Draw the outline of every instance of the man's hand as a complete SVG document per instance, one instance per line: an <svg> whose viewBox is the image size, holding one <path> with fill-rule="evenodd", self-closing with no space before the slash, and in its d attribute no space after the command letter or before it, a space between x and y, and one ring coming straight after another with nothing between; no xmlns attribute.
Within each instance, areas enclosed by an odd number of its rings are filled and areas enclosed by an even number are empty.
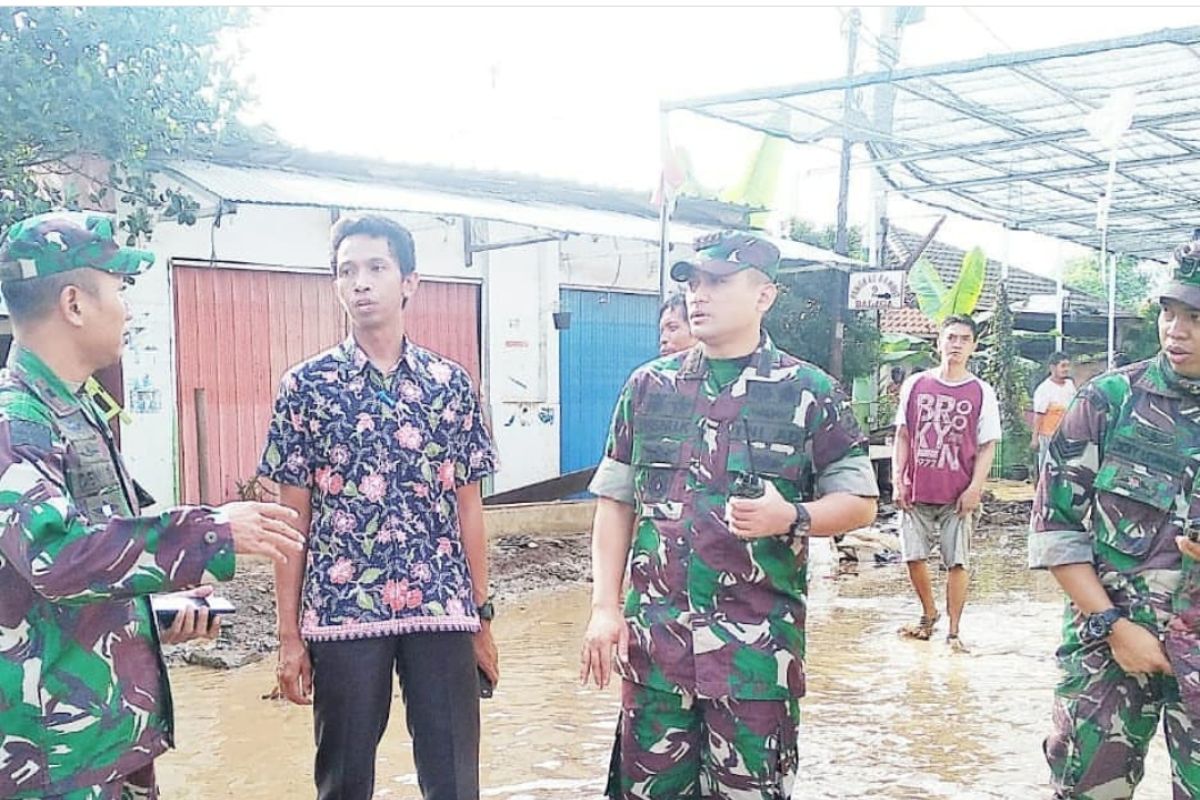
<svg viewBox="0 0 1200 800"><path fill-rule="evenodd" d="M739 498L731 498L728 503L729 525L731 532L740 538L761 538L787 534L796 519L796 508L782 496L770 480L764 480L765 493L763 497L755 499Z"/></svg>
<svg viewBox="0 0 1200 800"><path fill-rule="evenodd" d="M500 674L498 664L498 650L492 634L490 621L483 620L481 624L481 629L478 633L474 634L473 643L476 660L479 667L489 679L493 686L498 685Z"/></svg>
<svg viewBox="0 0 1200 800"><path fill-rule="evenodd" d="M909 498L910 494L910 487L907 478L902 475L894 475L893 484L893 502L899 508L906 511L911 509L912 505Z"/></svg>
<svg viewBox="0 0 1200 800"><path fill-rule="evenodd" d="M279 687L284 696L293 703L300 705L308 705L312 703L312 666L306 643L298 637L281 638L276 673Z"/></svg>
<svg viewBox="0 0 1200 800"><path fill-rule="evenodd" d="M615 606L594 607L585 634L585 638L581 654L581 666L580 675L581 685L587 686L589 675L594 676L597 688L603 689L609 684L613 671L613 652L615 647L617 657L623 664L628 662L629 635L627 624L619 607Z"/></svg>
<svg viewBox="0 0 1200 800"><path fill-rule="evenodd" d="M1125 672L1132 674L1172 673L1172 669L1162 644L1158 637L1141 626L1123 618L1116 621L1108 640L1115 660Z"/></svg>
<svg viewBox="0 0 1200 800"><path fill-rule="evenodd" d="M983 487L980 485L970 484L959 497L956 504L956 512L959 517L966 518L970 516L979 506L981 502Z"/></svg>
<svg viewBox="0 0 1200 800"><path fill-rule="evenodd" d="M247 502L228 503L216 509L228 520L232 532L235 552L242 555L257 555L266 557L285 565L291 558L299 558L304 551L306 537L292 526L300 517L293 509L275 503Z"/></svg>
<svg viewBox="0 0 1200 800"><path fill-rule="evenodd" d="M1193 560L1200 561L1200 543L1192 541L1185 536L1177 536L1176 539L1177 546L1183 554L1192 558Z"/></svg>
<svg viewBox="0 0 1200 800"><path fill-rule="evenodd" d="M160 641L165 644L178 644L197 639L215 640L220 633L220 616L213 616L210 620L208 607L200 606L181 610L175 616L171 626L167 629L160 631ZM177 593L181 596L203 598L212 594L214 588L208 584L188 591Z"/></svg>

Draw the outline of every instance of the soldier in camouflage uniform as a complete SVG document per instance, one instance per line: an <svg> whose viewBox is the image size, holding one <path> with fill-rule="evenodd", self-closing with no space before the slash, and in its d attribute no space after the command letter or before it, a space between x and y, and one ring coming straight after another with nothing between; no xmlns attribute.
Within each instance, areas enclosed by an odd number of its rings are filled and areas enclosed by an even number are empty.
<svg viewBox="0 0 1200 800"><path fill-rule="evenodd" d="M1029 542L1030 567L1050 569L1068 596L1058 660L1062 677L1056 691L1052 733L1045 743L1056 799L1115 800L1130 798L1143 775L1145 754L1161 717L1172 766L1174 799L1200 798L1200 547L1185 536L1200 524L1200 251L1190 243L1177 250L1174 279L1162 293L1158 325L1162 350L1156 357L1097 376L1076 397L1051 441L1034 504Z"/></svg>
<svg viewBox="0 0 1200 800"><path fill-rule="evenodd" d="M173 744L170 692L148 595L233 577L236 552L298 558L304 539L287 524L294 513L274 504L236 503L219 508L183 507L150 516L138 516L142 505L152 502L126 472L109 431L82 385L93 372L119 360L128 313L121 293L126 281L152 264L152 254L116 246L110 219L101 215L57 213L37 216L12 225L0 243L0 283L13 325L15 339L7 370L0 372L0 797L93 800L155 797L153 759Z"/></svg>
<svg viewBox="0 0 1200 800"><path fill-rule="evenodd" d="M733 800L775 800L788 797L795 772L799 699L805 692L804 670L808 535L828 536L871 523L878 493L864 438L837 383L828 374L777 349L761 329L762 317L775 300L779 252L771 243L744 234L726 233L697 243L698 259L673 266L672 278L687 282L687 308L698 345L636 369L619 397L604 458L590 488L599 498L593 529L594 605L582 653L581 680L608 684L615 648L622 682L622 711L608 789L609 797L645 800L721 797ZM750 474L761 476L765 493L757 499L736 496ZM631 585L621 612L619 596L627 562Z"/></svg>

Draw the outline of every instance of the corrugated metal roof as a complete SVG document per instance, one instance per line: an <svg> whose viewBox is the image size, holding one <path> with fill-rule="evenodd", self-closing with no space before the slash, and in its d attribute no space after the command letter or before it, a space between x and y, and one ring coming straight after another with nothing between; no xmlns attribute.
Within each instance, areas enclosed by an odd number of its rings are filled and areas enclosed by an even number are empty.
<svg viewBox="0 0 1200 800"><path fill-rule="evenodd" d="M1126 90L1136 92L1135 117L1119 143L1106 246L1110 251L1163 261L1194 226L1200 195L1193 189L1200 178L1200 97L1194 85L1200 51L1200 27L1188 27L1108 40L917 67L881 71L797 85L752 90L664 104L665 109L686 109L803 144L842 138L860 142L889 189L928 205L1098 248L1097 201L1105 193L1110 151L1088 130L1093 116ZM876 120L871 102L893 109Z"/></svg>
<svg viewBox="0 0 1200 800"><path fill-rule="evenodd" d="M549 231L617 237L639 241L658 242L659 221L646 217L596 209L526 201L514 202L495 197L483 197L413 188L389 182L301 172L266 167L238 166L200 161L167 162L161 168L225 200L237 203L283 206L335 208L466 216L518 224ZM862 266L859 262L808 244L764 235L778 246L785 261L803 264ZM669 235L671 244L689 246L694 240L718 228L672 222Z"/></svg>

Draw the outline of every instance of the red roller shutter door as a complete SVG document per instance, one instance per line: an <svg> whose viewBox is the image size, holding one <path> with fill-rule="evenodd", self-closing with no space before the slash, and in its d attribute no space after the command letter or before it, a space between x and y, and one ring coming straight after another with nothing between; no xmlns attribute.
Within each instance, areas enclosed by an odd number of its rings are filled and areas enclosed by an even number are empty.
<svg viewBox="0 0 1200 800"><path fill-rule="evenodd" d="M173 272L175 302L178 409L181 502L220 503L236 497L237 483L249 479L256 469L279 380L286 368L341 341L348 330L328 275L236 268L174 265ZM479 381L479 287L474 284L423 280L408 314L408 332L413 341L460 362Z"/></svg>

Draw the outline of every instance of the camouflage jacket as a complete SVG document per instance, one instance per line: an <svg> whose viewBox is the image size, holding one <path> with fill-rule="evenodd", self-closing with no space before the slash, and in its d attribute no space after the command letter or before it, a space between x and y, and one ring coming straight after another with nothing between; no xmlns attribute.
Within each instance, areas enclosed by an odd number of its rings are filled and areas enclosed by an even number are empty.
<svg viewBox="0 0 1200 800"><path fill-rule="evenodd" d="M654 361L633 372L617 403L605 457L592 484L593 492L634 505L636 519L630 557L630 588L624 608L632 639L625 679L659 690L744 699L785 699L804 695L805 612L807 584L807 538L782 535L747 541L733 536L726 523L725 508L735 478L752 467L791 501L839 491L870 497L878 494L864 438L837 383L826 373L781 351L767 337L731 381L722 387L713 372L722 364L704 359L700 347Z"/></svg>
<svg viewBox="0 0 1200 800"><path fill-rule="evenodd" d="M109 782L145 765L172 743L170 692L147 595L233 577L234 555L229 527L207 509L189 508L138 518L139 496L92 401L58 377L31 351L17 347L0 377L0 798L44 797Z"/></svg>
<svg viewBox="0 0 1200 800"><path fill-rule="evenodd" d="M1200 567L1180 553L1174 537L1200 522L1200 499L1196 491L1200 475L1200 382L1181 380L1162 356L1098 376L1078 393L1051 442L1033 508L1029 546L1030 567L1041 568L1073 563L1092 563L1113 604L1129 612L1131 619L1163 635L1183 690L1200 700L1200 581ZM1078 610L1070 606L1063 635L1075 639L1083 621Z"/></svg>

